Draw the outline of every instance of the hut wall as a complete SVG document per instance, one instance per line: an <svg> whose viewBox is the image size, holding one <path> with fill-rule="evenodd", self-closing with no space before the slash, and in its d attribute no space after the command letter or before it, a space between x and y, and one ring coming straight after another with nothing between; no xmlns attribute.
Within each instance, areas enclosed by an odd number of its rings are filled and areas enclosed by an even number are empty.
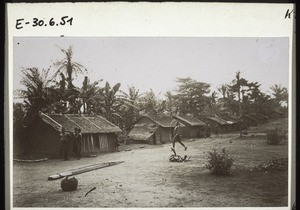
<svg viewBox="0 0 300 210"><path fill-rule="evenodd" d="M240 126L240 123L234 123L233 126L233 131L238 131Z"/></svg>
<svg viewBox="0 0 300 210"><path fill-rule="evenodd" d="M26 131L26 138L24 144L24 150L26 153L33 154L38 154L53 157L59 157L61 152L60 150L61 146L59 137L59 133L54 128L47 124L43 121L37 117ZM71 153L72 149L70 146L70 151Z"/></svg>
<svg viewBox="0 0 300 210"><path fill-rule="evenodd" d="M208 118L202 120L210 126L210 130L212 133L216 133L216 122L210 119L206 119Z"/></svg>
<svg viewBox="0 0 300 210"><path fill-rule="evenodd" d="M118 141L118 137L116 133L109 133L107 134L100 134L103 135L107 135L108 147L106 150L107 151L115 151L116 147L116 142Z"/></svg>
<svg viewBox="0 0 300 210"><path fill-rule="evenodd" d="M190 138L190 127L188 126L184 126L186 127L180 127L179 130L180 133L182 138Z"/></svg>
<svg viewBox="0 0 300 210"><path fill-rule="evenodd" d="M207 126L199 126L198 138L201 138L206 137L207 133L207 128L208 130Z"/></svg>
<svg viewBox="0 0 300 210"><path fill-rule="evenodd" d="M246 125L247 127L252 126L257 126L257 122L247 117L246 116L243 120L243 121Z"/></svg>
<svg viewBox="0 0 300 210"><path fill-rule="evenodd" d="M104 134L100 134L96 133L98 134L83 134L83 139L82 150L84 154L100 152L114 151L117 139L117 135L114 133Z"/></svg>
<svg viewBox="0 0 300 210"><path fill-rule="evenodd" d="M171 142L172 138L172 133L173 129L171 128L166 128L159 126L159 127L155 133L155 136L157 144L162 144L166 143Z"/></svg>
<svg viewBox="0 0 300 210"><path fill-rule="evenodd" d="M221 125L214 121L210 119L206 118L202 120L210 126L210 129L211 133L217 133L217 128L219 133L220 134L228 132L228 130L229 130L227 125ZM219 126L216 126L217 125Z"/></svg>
<svg viewBox="0 0 300 210"><path fill-rule="evenodd" d="M184 127L180 127L180 131L182 139L183 138L198 138L200 135L200 130L201 126L187 126L187 125Z"/></svg>
<svg viewBox="0 0 300 210"><path fill-rule="evenodd" d="M157 136L153 135L149 137L147 141L142 141L147 143L153 145L159 144L160 143L156 141L156 137Z"/></svg>
<svg viewBox="0 0 300 210"><path fill-rule="evenodd" d="M166 143L162 141L162 132L160 126L155 132L154 134L155 138L154 136L156 143L157 144L161 144Z"/></svg>
<svg viewBox="0 0 300 210"><path fill-rule="evenodd" d="M191 126L190 129L190 138L199 138L200 136L200 130L201 126Z"/></svg>

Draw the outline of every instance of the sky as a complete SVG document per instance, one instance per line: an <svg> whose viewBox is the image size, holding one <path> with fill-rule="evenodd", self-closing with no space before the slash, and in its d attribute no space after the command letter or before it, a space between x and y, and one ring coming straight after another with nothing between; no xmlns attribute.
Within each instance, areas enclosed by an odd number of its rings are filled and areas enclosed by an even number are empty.
<svg viewBox="0 0 300 210"><path fill-rule="evenodd" d="M73 44L73 61L81 64L88 69L87 73L78 77L73 83L81 87L84 76L88 76L91 82L103 79L102 86L106 80L111 84L121 83L121 89L126 91L128 85L133 85L142 92L152 90L162 98L165 92L176 88L176 78L189 77L198 81L210 84L212 91L217 89L221 84L230 83L234 78L236 72L240 70L241 76L252 82L260 82L262 92L270 94L270 85L279 84L288 88L289 83L289 53L288 38L233 38L173 37L14 37L13 50L13 90L25 88L20 84L21 78L21 69L35 67L42 69L51 68L54 73L53 63L63 59L64 55L59 48L66 49Z"/></svg>

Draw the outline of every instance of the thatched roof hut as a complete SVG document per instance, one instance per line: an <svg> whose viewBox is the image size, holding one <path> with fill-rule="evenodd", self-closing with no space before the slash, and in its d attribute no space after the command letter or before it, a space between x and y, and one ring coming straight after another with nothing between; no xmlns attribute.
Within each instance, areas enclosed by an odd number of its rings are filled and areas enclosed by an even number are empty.
<svg viewBox="0 0 300 210"><path fill-rule="evenodd" d="M205 123L209 125L211 131L215 133L223 133L228 132L230 128L229 128L231 124L225 120L220 118L221 117L215 116L210 116L212 117L207 117L202 119Z"/></svg>
<svg viewBox="0 0 300 210"><path fill-rule="evenodd" d="M142 116L136 121L132 124L131 129L127 136L127 139L131 140L132 142L136 142L138 141L142 143L156 144L160 144L168 142L170 142L172 138L173 132L173 130L176 124L176 120L175 120L168 116L163 114L159 114L161 115L146 115ZM149 137L146 139L145 141L145 137Z"/></svg>
<svg viewBox="0 0 300 210"><path fill-rule="evenodd" d="M122 130L101 116L95 115L63 114L47 114L40 112L39 114L27 128L27 132L26 140L25 151L32 153L38 153L47 154L51 156L58 156L60 152L60 143L59 134L63 127L66 132L73 132L75 128L80 128L83 136L82 149L84 154L85 153L110 151L114 151L117 139L117 133L122 132ZM72 145L70 145L70 151L72 151Z"/></svg>
<svg viewBox="0 0 300 210"><path fill-rule="evenodd" d="M185 138L195 138L204 137L206 136L207 128L207 124L200 120L191 116L187 115L177 115L172 117L177 120L179 122L185 125L185 128L182 128L182 136Z"/></svg>

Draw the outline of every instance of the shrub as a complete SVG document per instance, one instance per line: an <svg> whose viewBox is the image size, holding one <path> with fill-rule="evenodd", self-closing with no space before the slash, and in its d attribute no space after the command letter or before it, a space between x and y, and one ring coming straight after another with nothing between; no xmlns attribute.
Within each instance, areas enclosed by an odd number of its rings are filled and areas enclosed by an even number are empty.
<svg viewBox="0 0 300 210"><path fill-rule="evenodd" d="M268 130L266 133L267 140L267 144L272 145L278 145L284 142L287 138L287 133L283 131L278 129L279 128L275 128L275 129Z"/></svg>
<svg viewBox="0 0 300 210"><path fill-rule="evenodd" d="M208 162L205 166L212 174L219 175L228 175L232 173L231 168L233 164L234 160L233 156L228 154L224 147L221 151L222 152L219 152L215 149L213 149L213 151L208 152L209 156L208 157Z"/></svg>

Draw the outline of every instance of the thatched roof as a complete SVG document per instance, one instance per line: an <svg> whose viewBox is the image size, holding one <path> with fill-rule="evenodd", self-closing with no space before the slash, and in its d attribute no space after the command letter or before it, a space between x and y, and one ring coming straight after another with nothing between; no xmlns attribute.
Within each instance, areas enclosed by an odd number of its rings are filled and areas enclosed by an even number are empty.
<svg viewBox="0 0 300 210"><path fill-rule="evenodd" d="M177 116L173 116L173 118L183 123L184 124L186 124L190 126L207 126L205 125L207 124L202 121L198 119L191 116L185 115L175 115Z"/></svg>
<svg viewBox="0 0 300 210"><path fill-rule="evenodd" d="M55 129L59 131L63 128L67 131L71 132L74 131L74 128L80 128L82 133L111 133L122 132L120 128L109 122L109 121L102 117L97 115L90 115L68 114L63 114L65 115L57 114L46 114L41 112L40 111L39 116L43 121L51 126Z"/></svg>
<svg viewBox="0 0 300 210"><path fill-rule="evenodd" d="M261 114L256 114L262 118L264 118L266 120L270 119L265 115Z"/></svg>
<svg viewBox="0 0 300 210"><path fill-rule="evenodd" d="M142 123L144 124L138 124L134 125L134 126L127 136L129 138L134 140L145 141L147 140L153 135L157 128L157 125L153 124L148 124Z"/></svg>
<svg viewBox="0 0 300 210"><path fill-rule="evenodd" d="M224 120L230 124L235 124L240 122L240 120L236 120L235 118L228 115L221 115L220 117Z"/></svg>
<svg viewBox="0 0 300 210"><path fill-rule="evenodd" d="M205 118L204 117L204 121L206 119L209 119L215 122L216 123L220 124L221 125L226 125L231 124L226 121L218 117L207 117Z"/></svg>
<svg viewBox="0 0 300 210"><path fill-rule="evenodd" d="M158 115L145 115L141 117L146 117L150 119L157 124L161 126L166 128L175 127L176 125L176 121L172 118L166 115L162 114Z"/></svg>
<svg viewBox="0 0 300 210"><path fill-rule="evenodd" d="M266 116L254 113L249 113L251 114L246 115L251 117L258 121L262 121L260 120L264 121L268 119L267 117L266 119Z"/></svg>
<svg viewBox="0 0 300 210"><path fill-rule="evenodd" d="M243 119L247 118L253 121L257 122L257 118L256 120L253 116L249 115L243 115L242 117Z"/></svg>

